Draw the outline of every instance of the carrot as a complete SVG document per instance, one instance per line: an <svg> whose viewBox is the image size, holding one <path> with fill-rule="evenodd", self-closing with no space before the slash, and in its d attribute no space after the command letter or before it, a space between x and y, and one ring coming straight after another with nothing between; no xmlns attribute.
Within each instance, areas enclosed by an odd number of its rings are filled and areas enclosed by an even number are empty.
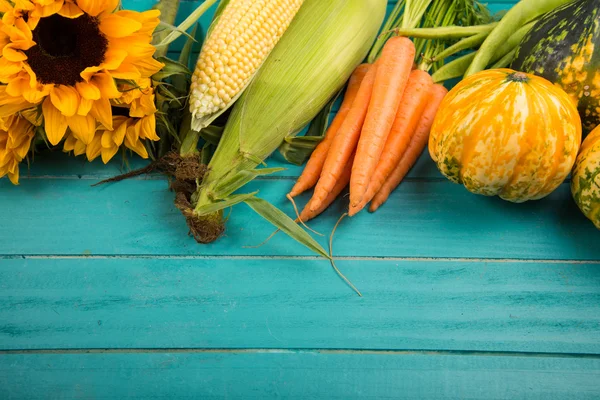
<svg viewBox="0 0 600 400"><path fill-rule="evenodd" d="M378 66L375 81L366 119L359 140L350 183L350 204L356 206L360 203L366 191L370 180L378 163L394 120L413 65L416 50L412 41L405 37L393 37L387 41L377 62Z"/></svg>
<svg viewBox="0 0 600 400"><path fill-rule="evenodd" d="M310 201L305 207L300 215L300 218L296 222L302 221L305 222L315 218L328 208L349 183L351 174L352 167L355 155L353 153L343 170L342 174L337 181L334 187L325 200L321 204L319 208L313 211L310 207Z"/></svg>
<svg viewBox="0 0 600 400"><path fill-rule="evenodd" d="M341 126L350 110L359 90L361 83L369 69L370 65L365 63L358 66L354 71L349 80L342 104L326 133L324 138L315 149L311 155L301 175L292 189L289 194L290 197L294 197L313 187L317 182L320 175L333 139L338 130Z"/></svg>
<svg viewBox="0 0 600 400"><path fill-rule="evenodd" d="M315 188L310 204L310 209L314 211L318 210L331 192L342 174L347 163L355 149L360 137L360 132L366 117L379 64L377 62L371 65L361 84L360 88L350 110L335 136L332 142L320 176Z"/></svg>
<svg viewBox="0 0 600 400"><path fill-rule="evenodd" d="M432 78L428 72L417 69L410 73L408 82L392 127L380 159L374 172L368 184L366 192L358 205L351 204L348 216L352 216L359 212L373 197L383 185L387 178L395 169L406 150L413 136L418 125L423 112L428 102L431 88L433 84Z"/></svg>
<svg viewBox="0 0 600 400"><path fill-rule="evenodd" d="M369 211L374 213L387 200L391 192L399 185L421 154L427 145L431 128L439 107L442 101L449 91L441 84L435 84L430 88L429 102L422 115L413 137L407 149L396 168L388 178L372 200Z"/></svg>

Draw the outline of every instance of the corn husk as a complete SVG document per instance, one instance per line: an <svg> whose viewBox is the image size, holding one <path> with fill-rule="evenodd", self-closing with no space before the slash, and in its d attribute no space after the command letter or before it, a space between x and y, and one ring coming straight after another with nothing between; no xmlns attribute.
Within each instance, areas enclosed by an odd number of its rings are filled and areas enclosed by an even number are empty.
<svg viewBox="0 0 600 400"><path fill-rule="evenodd" d="M214 213L220 203L224 208L234 205L231 200L232 189L241 189L233 182L250 182L238 176L253 170L275 151L285 139L298 133L316 116L341 89L355 68L364 60L374 41L384 18L387 4L387 0L306 0L287 30L250 84L234 106L216 151L208 166L208 171L199 189L192 198L195 208L196 223L200 223L209 205L218 205L209 209ZM256 202L252 203L241 197L236 197L240 202L244 201L266 218L266 214L270 214L269 220L281 229L314 250L314 243L308 244L310 236L297 226L290 231L289 221L272 219L273 211L260 202L262 213L256 209Z"/></svg>

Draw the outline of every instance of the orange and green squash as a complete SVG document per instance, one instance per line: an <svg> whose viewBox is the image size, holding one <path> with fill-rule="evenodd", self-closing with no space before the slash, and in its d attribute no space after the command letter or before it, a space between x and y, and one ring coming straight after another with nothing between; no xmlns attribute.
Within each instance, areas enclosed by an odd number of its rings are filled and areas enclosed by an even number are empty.
<svg viewBox="0 0 600 400"><path fill-rule="evenodd" d="M429 142L429 152L441 173L451 181L463 185L472 193L490 196L497 196L508 201L518 203L543 198L556 189L569 174L574 164L581 142L582 133L581 120L575 104L565 91L543 78L509 69L492 69L473 74L460 82L449 92L441 104L432 127Z"/></svg>
<svg viewBox="0 0 600 400"><path fill-rule="evenodd" d="M600 229L600 127L596 127L586 138L583 142L572 173L571 190L574 199L576 203L585 216L592 221L597 228Z"/></svg>
<svg viewBox="0 0 600 400"><path fill-rule="evenodd" d="M524 38L518 47L516 55L511 65L512 69L539 75L560 86L577 101L582 120L584 137L600 123L600 0L576 0L560 7L542 17Z"/></svg>

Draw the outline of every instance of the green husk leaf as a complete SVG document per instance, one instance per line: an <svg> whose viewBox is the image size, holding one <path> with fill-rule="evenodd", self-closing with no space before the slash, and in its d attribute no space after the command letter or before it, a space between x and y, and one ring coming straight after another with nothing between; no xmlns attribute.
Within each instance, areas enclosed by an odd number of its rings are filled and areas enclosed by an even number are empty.
<svg viewBox="0 0 600 400"><path fill-rule="evenodd" d="M280 168L268 168L256 169L248 171L241 171L234 175L229 179L221 182L215 188L216 197L219 198L221 197L226 198L245 185L249 183L257 177L260 176L264 176L283 171L285 168L278 167Z"/></svg>
<svg viewBox="0 0 600 400"><path fill-rule="evenodd" d="M215 203L208 204L201 207L195 209L195 213L199 216L209 215L224 209L238 204L244 202L253 197L259 192L257 191L251 193L234 195Z"/></svg>
<svg viewBox="0 0 600 400"><path fill-rule="evenodd" d="M155 31L155 34L163 34L167 33L169 34L175 32L185 36L194 41L195 40L190 34L183 30L173 25L163 21L160 21L158 26L162 28ZM157 48L162 49L167 47L170 43L164 44L164 38L161 42L156 45Z"/></svg>
<svg viewBox="0 0 600 400"><path fill-rule="evenodd" d="M249 207L276 227L298 242L305 246L312 251L327 259L331 259L323 247L316 242L313 238L296 223L291 218L268 202L262 199L255 197L250 197L244 201Z"/></svg>
<svg viewBox="0 0 600 400"><path fill-rule="evenodd" d="M204 144L200 153L200 163L203 165L208 165L212 156L212 154L214 150L214 146L210 143L209 144L208 142Z"/></svg>
<svg viewBox="0 0 600 400"><path fill-rule="evenodd" d="M210 125L200 131L200 136L206 141L216 146L217 146L222 136L225 127L216 126L214 125Z"/></svg>
<svg viewBox="0 0 600 400"><path fill-rule="evenodd" d="M312 121L305 135L300 137L294 136L287 136L279 148L279 151L286 160L291 163L297 165L302 165L308 160L314 149L322 140L325 136L329 123L332 108L342 92L341 89Z"/></svg>
<svg viewBox="0 0 600 400"><path fill-rule="evenodd" d="M159 0L152 8L160 11L160 21L170 25L174 24L176 19L180 4L180 0ZM155 31L153 35L152 44L156 45L164 40L164 39L170 32L166 30ZM157 48L154 57L166 56L170 46L166 45L159 48Z"/></svg>
<svg viewBox="0 0 600 400"><path fill-rule="evenodd" d="M177 27L177 31L172 32L162 41L155 47L165 46L171 43L181 36L182 32L184 32L197 22L201 17L217 0L206 0L200 5Z"/></svg>
<svg viewBox="0 0 600 400"><path fill-rule="evenodd" d="M152 79L159 81L174 75L191 75L190 70L184 65L176 61L170 59L166 57L159 57L158 60L166 65L158 72L152 76Z"/></svg>
<svg viewBox="0 0 600 400"><path fill-rule="evenodd" d="M285 139L279 149L285 160L292 164L300 166L306 162L318 144L323 140L323 136L302 136L300 137L289 137Z"/></svg>

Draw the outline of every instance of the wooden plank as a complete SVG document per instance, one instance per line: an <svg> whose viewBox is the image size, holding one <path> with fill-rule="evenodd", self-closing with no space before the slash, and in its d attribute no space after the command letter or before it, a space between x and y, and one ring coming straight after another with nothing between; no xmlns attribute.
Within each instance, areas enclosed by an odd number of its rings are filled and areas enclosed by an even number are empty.
<svg viewBox="0 0 600 400"><path fill-rule="evenodd" d="M270 242L258 248L247 248L259 244L273 232L274 228L243 205L235 206L227 225L226 235L211 245L199 245L188 235L184 219L172 203L173 197L165 180L135 180L91 189L91 180L36 179L23 181L19 187L12 187L6 179L0 183L3 195L0 199L0 255L52 254L57 255L100 255L121 254L154 255L274 255L285 256L312 255L309 251L283 234L276 235ZM336 234L334 251L337 256L376 257L450 257L531 259L600 260L600 249L597 245L600 233L577 209L565 184L545 200L516 205L494 198L472 195L462 187L445 180L429 182L414 180L404 183L392 196L387 204L374 214L366 212L342 222ZM269 179L248 185L247 191L260 190L260 195L293 216L293 209L284 196L294 183L288 179ZM310 226L328 235L344 210L345 198L341 199ZM308 196L303 196L297 201L302 207ZM328 238L316 238L326 247Z"/></svg>
<svg viewBox="0 0 600 400"><path fill-rule="evenodd" d="M3 399L156 399L172 398L181 399L295 399L317 398L338 399L483 399L487 400L502 399L597 399L600 395L600 360L552 357L525 357L410 355L336 354L284 351L280 352L259 352L127 354L54 354L0 355L0 389Z"/></svg>
<svg viewBox="0 0 600 400"><path fill-rule="evenodd" d="M363 298L358 297L335 274L326 262L312 259L234 258L162 258L78 258L74 259L5 259L0 262L0 349L123 348L293 348L508 351L600 354L600 264L451 262L375 260L339 260L338 265L363 293Z"/></svg>

